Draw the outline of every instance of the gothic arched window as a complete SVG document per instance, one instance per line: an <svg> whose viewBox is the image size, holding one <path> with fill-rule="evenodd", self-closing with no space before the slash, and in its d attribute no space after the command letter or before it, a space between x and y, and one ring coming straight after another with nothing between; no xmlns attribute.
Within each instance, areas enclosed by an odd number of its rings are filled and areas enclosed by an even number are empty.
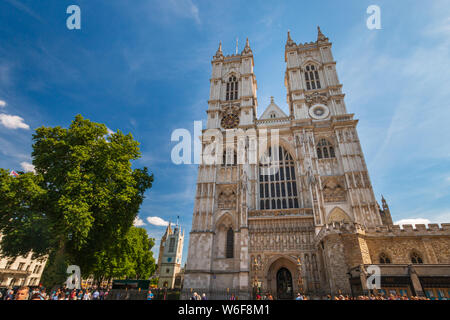
<svg viewBox="0 0 450 320"><path fill-rule="evenodd" d="M308 65L307 67L306 65L306 70L304 73L307 90L321 89L321 87L318 70L317 69L314 65Z"/></svg>
<svg viewBox="0 0 450 320"><path fill-rule="evenodd" d="M271 147L266 154L271 158L270 165L266 164L261 164L259 169L260 191L260 209L264 210L277 209L299 208L299 206L295 168L295 163L291 155L282 147Z"/></svg>
<svg viewBox="0 0 450 320"><path fill-rule="evenodd" d="M317 145L317 155L318 159L331 158L335 158L335 153L334 148L332 145L328 140L324 139L320 139L319 143Z"/></svg>
<svg viewBox="0 0 450 320"><path fill-rule="evenodd" d="M233 258L234 254L234 233L232 227L230 227L227 232L226 237L226 258Z"/></svg>
<svg viewBox="0 0 450 320"><path fill-rule="evenodd" d="M235 100L239 99L238 98L238 83L237 79L234 75L229 78L229 79L226 86L226 101Z"/></svg>
<svg viewBox="0 0 450 320"><path fill-rule="evenodd" d="M414 264L423 264L423 260L421 256L417 252L413 252L411 255L411 262Z"/></svg>
<svg viewBox="0 0 450 320"><path fill-rule="evenodd" d="M391 262L390 258L384 253L381 253L379 259L380 264L390 264Z"/></svg>

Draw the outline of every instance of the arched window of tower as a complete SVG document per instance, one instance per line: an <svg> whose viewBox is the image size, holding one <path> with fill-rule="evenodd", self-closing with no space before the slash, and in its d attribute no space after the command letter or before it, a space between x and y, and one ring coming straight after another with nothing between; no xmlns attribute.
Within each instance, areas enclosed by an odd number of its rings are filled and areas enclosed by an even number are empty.
<svg viewBox="0 0 450 320"><path fill-rule="evenodd" d="M307 90L310 90L321 89L320 79L319 76L318 69L315 65L311 64L307 65L304 72L306 85Z"/></svg>
<svg viewBox="0 0 450 320"><path fill-rule="evenodd" d="M233 258L234 254L233 255L234 249L234 232L232 228L233 227L230 227L227 232L226 247L226 258Z"/></svg>
<svg viewBox="0 0 450 320"><path fill-rule="evenodd" d="M239 99L238 98L238 82L236 76L232 75L234 76L230 76L226 85L226 101L235 100Z"/></svg>

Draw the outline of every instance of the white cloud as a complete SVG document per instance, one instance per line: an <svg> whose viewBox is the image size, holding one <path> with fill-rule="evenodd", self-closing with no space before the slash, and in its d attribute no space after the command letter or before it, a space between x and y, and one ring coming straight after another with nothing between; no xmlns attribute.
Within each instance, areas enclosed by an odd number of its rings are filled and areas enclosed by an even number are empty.
<svg viewBox="0 0 450 320"><path fill-rule="evenodd" d="M30 129L29 125L25 123L24 124L24 119L18 116L16 116L5 114L0 114L0 123L4 125L6 128L13 129Z"/></svg>
<svg viewBox="0 0 450 320"><path fill-rule="evenodd" d="M150 224L157 226L168 226L169 224L170 223L166 221L159 217L148 217L147 220Z"/></svg>
<svg viewBox="0 0 450 320"><path fill-rule="evenodd" d="M114 130L113 132L111 129L107 127L107 131L108 135L110 135L114 134Z"/></svg>
<svg viewBox="0 0 450 320"><path fill-rule="evenodd" d="M0 100L0 107L5 107L7 104L4 100Z"/></svg>
<svg viewBox="0 0 450 320"><path fill-rule="evenodd" d="M400 225L409 224L413 225L420 224L427 224L431 223L431 221L427 219L423 218L413 218L411 219L403 219L396 222L393 224Z"/></svg>
<svg viewBox="0 0 450 320"><path fill-rule="evenodd" d="M140 227L146 225L144 221L138 217L136 217L133 224L136 227Z"/></svg>
<svg viewBox="0 0 450 320"><path fill-rule="evenodd" d="M194 19L196 23L200 24L201 22L199 15L199 10L197 6L190 0L168 0L167 3L171 11L175 14L180 16L189 18Z"/></svg>
<svg viewBox="0 0 450 320"><path fill-rule="evenodd" d="M31 172L35 173L35 168L33 164L26 162L21 162L21 165L24 171L27 172Z"/></svg>

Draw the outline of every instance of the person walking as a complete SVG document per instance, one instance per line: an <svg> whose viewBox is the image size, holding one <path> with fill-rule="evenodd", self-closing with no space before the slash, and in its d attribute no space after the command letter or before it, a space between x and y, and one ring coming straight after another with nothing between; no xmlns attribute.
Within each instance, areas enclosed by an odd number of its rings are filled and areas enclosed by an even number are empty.
<svg viewBox="0 0 450 320"><path fill-rule="evenodd" d="M18 289L16 294L15 296L15 300L28 300L29 294L29 288L25 286L23 286Z"/></svg>
<svg viewBox="0 0 450 320"><path fill-rule="evenodd" d="M93 300L99 300L100 293L99 293L98 289L96 289L93 294L92 296Z"/></svg>

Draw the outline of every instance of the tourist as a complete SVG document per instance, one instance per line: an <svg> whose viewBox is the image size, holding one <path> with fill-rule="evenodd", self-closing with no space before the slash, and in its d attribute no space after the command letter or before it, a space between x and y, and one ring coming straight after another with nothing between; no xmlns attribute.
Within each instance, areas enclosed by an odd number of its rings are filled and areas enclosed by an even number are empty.
<svg viewBox="0 0 450 320"><path fill-rule="evenodd" d="M15 296L15 300L28 300L29 294L29 288L25 286L23 286L18 289L16 294Z"/></svg>
<svg viewBox="0 0 450 320"><path fill-rule="evenodd" d="M154 295L150 289L147 294L147 300L153 300L154 296Z"/></svg>
<svg viewBox="0 0 450 320"><path fill-rule="evenodd" d="M83 300L91 300L91 295L88 289L87 288L83 296Z"/></svg>
<svg viewBox="0 0 450 320"><path fill-rule="evenodd" d="M203 293L201 299L202 300L207 300L206 295L207 294Z"/></svg>
<svg viewBox="0 0 450 320"><path fill-rule="evenodd" d="M99 300L100 292L99 293L98 289L96 289L93 294L92 296L93 300Z"/></svg>
<svg viewBox="0 0 450 320"><path fill-rule="evenodd" d="M303 296L299 293L298 293L296 298L294 299L297 300L304 300Z"/></svg>

